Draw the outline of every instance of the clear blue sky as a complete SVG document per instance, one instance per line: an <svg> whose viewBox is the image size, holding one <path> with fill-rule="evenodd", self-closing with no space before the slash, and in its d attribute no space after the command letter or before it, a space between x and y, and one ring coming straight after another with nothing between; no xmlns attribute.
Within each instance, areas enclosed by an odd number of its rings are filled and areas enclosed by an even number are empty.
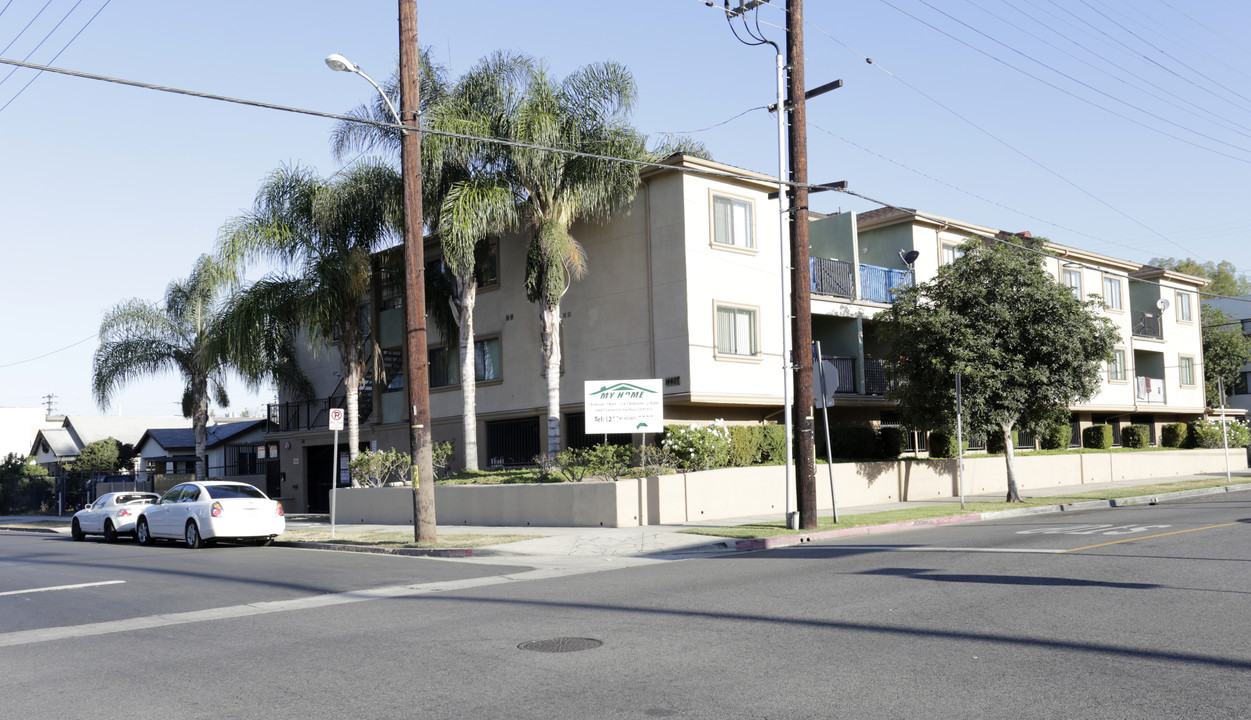
<svg viewBox="0 0 1251 720"><path fill-rule="evenodd" d="M815 183L846 179L853 190L887 202L1144 262L1155 256L1191 257L1251 268L1251 217L1246 213L1251 161L1251 8L1234 0L866 0L855 3L807 1L807 85L842 79L845 87L809 102L810 177ZM285 163L302 163L328 175L338 168L327 145L333 121L46 74L23 89L36 73L0 65L0 244L3 272L0 325L0 406L36 406L51 392L59 413L97 413L89 388L94 335L105 309L128 297L159 300L168 281L188 274L197 255L211 250L219 226L249 206L264 175ZM373 90L360 78L326 69L323 57L342 52L381 82L397 65L397 3L389 0L348 3L321 0L193 3L110 0L5 0L0 18L0 56L137 81L335 113L368 100ZM640 89L635 124L646 133L695 131L719 161L772 174L777 168L775 119L760 107L774 102L773 50L737 42L720 11L698 0L418 2L420 39L456 76L493 49L516 49L545 59L560 77L586 62L614 59L632 69ZM137 380L119 395L110 413L176 414L182 384L174 378ZM871 210L876 204L827 192L812 199L816 211ZM757 14L765 36L782 43L783 10L766 5ZM250 394L234 383L231 411L261 408L271 393Z"/></svg>

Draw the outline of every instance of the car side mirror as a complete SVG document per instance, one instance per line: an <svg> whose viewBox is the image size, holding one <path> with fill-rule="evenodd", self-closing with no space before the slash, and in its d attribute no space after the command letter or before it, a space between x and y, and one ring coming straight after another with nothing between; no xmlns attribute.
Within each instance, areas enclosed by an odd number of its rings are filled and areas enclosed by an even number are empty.
<svg viewBox="0 0 1251 720"><path fill-rule="evenodd" d="M89 503L85 505L84 505L83 509L85 510L89 510L93 508L93 503Z"/></svg>

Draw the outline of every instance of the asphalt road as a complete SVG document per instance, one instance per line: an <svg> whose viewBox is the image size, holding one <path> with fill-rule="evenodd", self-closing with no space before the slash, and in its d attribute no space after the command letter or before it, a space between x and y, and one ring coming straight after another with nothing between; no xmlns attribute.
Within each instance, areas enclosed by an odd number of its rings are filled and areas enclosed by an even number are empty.
<svg viewBox="0 0 1251 720"><path fill-rule="evenodd" d="M428 718L1232 718L1251 717L1251 624L1246 622L1251 580L1251 493L1237 493L1159 505L1025 517L757 552L677 561L541 561L530 567L484 562L365 556L277 548L221 547L198 551L0 533L0 715L5 717ZM602 646L570 652L534 652L518 645L559 638L593 638ZM30 593L35 588L104 582L112 584Z"/></svg>

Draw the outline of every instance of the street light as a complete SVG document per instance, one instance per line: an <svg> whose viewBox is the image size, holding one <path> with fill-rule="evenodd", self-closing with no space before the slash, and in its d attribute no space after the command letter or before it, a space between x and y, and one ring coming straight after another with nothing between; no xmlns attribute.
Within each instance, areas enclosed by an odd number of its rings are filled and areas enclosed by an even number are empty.
<svg viewBox="0 0 1251 720"><path fill-rule="evenodd" d="M368 75L361 70L359 66L352 62L342 55L337 53L329 55L325 59L326 66L335 71L352 72L367 80L377 91L384 101L397 125L403 124L395 107L381 87Z"/></svg>

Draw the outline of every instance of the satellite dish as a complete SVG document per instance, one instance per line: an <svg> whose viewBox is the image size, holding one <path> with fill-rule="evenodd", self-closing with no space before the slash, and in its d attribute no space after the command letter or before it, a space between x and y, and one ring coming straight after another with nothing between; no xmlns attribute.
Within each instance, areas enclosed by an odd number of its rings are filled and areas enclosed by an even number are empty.
<svg viewBox="0 0 1251 720"><path fill-rule="evenodd" d="M1165 298L1159 298L1156 303L1156 307L1162 312L1167 310L1169 306L1169 301Z"/></svg>
<svg viewBox="0 0 1251 720"><path fill-rule="evenodd" d="M919 256L920 252L916 250L911 250L906 252L900 249L899 256L903 262L910 267L916 260Z"/></svg>

